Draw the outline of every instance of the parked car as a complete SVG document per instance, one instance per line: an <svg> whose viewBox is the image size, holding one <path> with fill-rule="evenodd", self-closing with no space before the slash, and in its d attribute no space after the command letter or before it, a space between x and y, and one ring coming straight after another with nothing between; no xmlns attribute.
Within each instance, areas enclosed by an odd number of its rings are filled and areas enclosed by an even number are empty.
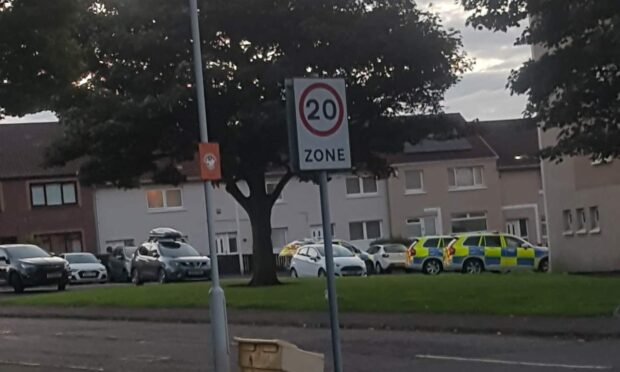
<svg viewBox="0 0 620 372"><path fill-rule="evenodd" d="M127 282L131 281L132 258L138 247L132 247L120 246L110 250L107 263L107 267L110 279L110 281L119 282Z"/></svg>
<svg viewBox="0 0 620 372"><path fill-rule="evenodd" d="M59 291L65 290L69 276L69 264L63 258L57 257L53 257L38 246L30 245L0 245L0 284L12 286L16 293L22 293L25 288L41 286L55 285Z"/></svg>
<svg viewBox="0 0 620 372"><path fill-rule="evenodd" d="M374 273L375 271L374 263L368 253L362 250L353 244L347 241L338 239L333 239L333 243L341 246L349 250L358 257L365 263L366 269L366 273L369 275Z"/></svg>
<svg viewBox="0 0 620 372"><path fill-rule="evenodd" d="M443 270L444 249L455 239L451 236L425 236L416 239L409 247L407 253L408 263L407 267L412 270L420 271L428 275L439 275Z"/></svg>
<svg viewBox="0 0 620 372"><path fill-rule="evenodd" d="M108 273L105 267L96 256L91 253L66 253L59 256L64 259L69 263L70 275L69 279L71 284L94 283L104 283L108 281Z"/></svg>
<svg viewBox="0 0 620 372"><path fill-rule="evenodd" d="M371 257L375 266L375 272L378 274L391 272L394 269L407 269L407 248L401 244L380 244L378 245L372 245L367 252Z"/></svg>
<svg viewBox="0 0 620 372"><path fill-rule="evenodd" d="M291 263L290 273L292 277L321 277L327 275L324 244L313 244L301 247L293 257ZM363 261L349 250L339 245L333 245L334 267L335 276L362 276L366 275L366 267Z"/></svg>
<svg viewBox="0 0 620 372"><path fill-rule="evenodd" d="M133 284L139 285L147 281L156 281L163 283L174 281L199 280L206 280L210 278L211 267L209 258L198 253L186 240L181 233L175 230L166 228L151 230L151 235L146 243L141 244L135 252L132 260L131 275Z"/></svg>
<svg viewBox="0 0 620 372"><path fill-rule="evenodd" d="M521 238L510 234L489 232L458 234L447 248L444 258L444 268L470 274L478 274L484 271L508 271L518 269L535 270L546 273L549 269L549 248L535 246Z"/></svg>

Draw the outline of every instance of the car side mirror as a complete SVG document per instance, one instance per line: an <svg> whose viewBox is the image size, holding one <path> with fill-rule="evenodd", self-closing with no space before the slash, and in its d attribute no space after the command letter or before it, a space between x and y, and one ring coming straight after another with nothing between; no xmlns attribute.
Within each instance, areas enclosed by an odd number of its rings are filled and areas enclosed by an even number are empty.
<svg viewBox="0 0 620 372"><path fill-rule="evenodd" d="M152 255L152 257L157 258L161 257L160 256L159 253L155 252L153 252Z"/></svg>
<svg viewBox="0 0 620 372"><path fill-rule="evenodd" d="M319 256L315 256L311 257L311 260L315 262L319 261Z"/></svg>

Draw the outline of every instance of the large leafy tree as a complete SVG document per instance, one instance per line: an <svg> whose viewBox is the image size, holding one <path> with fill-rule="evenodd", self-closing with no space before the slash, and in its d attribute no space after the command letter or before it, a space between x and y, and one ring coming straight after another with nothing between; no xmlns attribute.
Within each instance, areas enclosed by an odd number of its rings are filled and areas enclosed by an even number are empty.
<svg viewBox="0 0 620 372"><path fill-rule="evenodd" d="M557 130L557 145L543 149L543 156L552 160L561 160L562 156L585 155L597 159L620 156L620 1L613 0L460 0L465 9L472 12L467 22L477 28L504 31L511 27L528 24L515 44L532 45L544 53L540 58L528 60L520 69L512 72L509 78L509 86L514 93L527 94L529 99L525 115L535 116L544 130Z"/></svg>
<svg viewBox="0 0 620 372"><path fill-rule="evenodd" d="M437 16L420 11L410 0L299 0L289 1L257 0L211 0L199 2L210 137L222 145L223 185L247 212L252 224L254 266L252 283L258 285L277 283L271 240L271 209L281 190L295 174L289 168L283 91L285 78L311 75L344 77L347 82L353 158L356 169L386 175L390 170L380 154L401 150L405 141L416 142L432 133L442 132L449 124L436 115L406 120L395 117L405 114L437 114L445 91L458 81L459 74L469 67L456 32L443 29ZM59 115L65 135L49 152L50 163L55 165L78 159L82 161L80 177L87 184L112 183L119 187L135 187L146 174L158 182L181 182L185 178L178 165L193 158L198 138L197 114L193 81L188 8L184 1L154 0L76 0L79 18L74 24L60 28L70 31L69 44L78 44L81 83L65 87L55 95L50 107ZM265 173L275 170L281 179L273 192L266 192ZM240 183L248 184L243 192Z"/></svg>

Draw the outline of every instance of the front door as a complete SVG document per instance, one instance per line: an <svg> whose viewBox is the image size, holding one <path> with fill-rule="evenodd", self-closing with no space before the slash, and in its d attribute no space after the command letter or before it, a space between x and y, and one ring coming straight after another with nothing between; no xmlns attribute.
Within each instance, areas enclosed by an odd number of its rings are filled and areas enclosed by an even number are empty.
<svg viewBox="0 0 620 372"><path fill-rule="evenodd" d="M506 224L506 232L509 234L528 239L528 228L527 219L516 219L514 220L508 220Z"/></svg>

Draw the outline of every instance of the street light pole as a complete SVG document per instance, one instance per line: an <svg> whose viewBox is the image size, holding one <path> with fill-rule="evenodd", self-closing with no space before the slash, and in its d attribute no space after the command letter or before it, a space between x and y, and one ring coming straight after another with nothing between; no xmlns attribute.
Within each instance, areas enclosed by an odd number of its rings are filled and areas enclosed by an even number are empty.
<svg viewBox="0 0 620 372"><path fill-rule="evenodd" d="M209 293L210 321L211 325L214 372L230 372L229 357L229 341L226 310L226 302L224 292L220 284L217 250L215 248L215 238L213 218L213 187L211 181L204 181L204 188L209 246L211 261L211 278L212 284ZM195 78L195 84L197 95L201 143L208 143L208 138L205 96L202 69L202 55L201 50L197 0L189 0L193 46L193 54Z"/></svg>

